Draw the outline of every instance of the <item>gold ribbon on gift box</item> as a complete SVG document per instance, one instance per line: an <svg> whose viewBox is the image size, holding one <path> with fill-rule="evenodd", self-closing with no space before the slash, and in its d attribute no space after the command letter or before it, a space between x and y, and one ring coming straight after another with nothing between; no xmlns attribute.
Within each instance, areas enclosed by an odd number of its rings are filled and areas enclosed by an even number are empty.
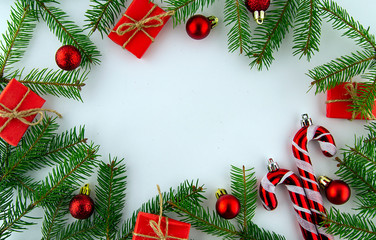
<svg viewBox="0 0 376 240"><path fill-rule="evenodd" d="M326 104L330 103L341 102L351 102L355 103L358 96L358 87L359 83L353 82L351 81L346 84L345 83L344 89L346 90L350 97L349 99L342 99L328 100L327 99ZM369 115L369 113L365 116L370 120L376 120L375 116L371 113ZM360 114L358 113L353 111L351 120L354 120L357 114Z"/></svg>
<svg viewBox="0 0 376 240"><path fill-rule="evenodd" d="M165 217L166 225L165 233L164 234L161 228L161 224L163 208L163 205L162 200L163 202L162 196L159 185L157 185L159 196L160 201L159 202L160 208L160 212L158 220L158 224L156 221L152 220L149 221L149 224L152 229L157 236L146 235L138 233L133 232L133 235L152 239L165 240L169 239L184 240L188 240L188 238L182 238L171 236L168 235L168 227L169 223L168 221L168 217Z"/></svg>
<svg viewBox="0 0 376 240"><path fill-rule="evenodd" d="M18 109L22 104L30 92L31 91L28 87L28 89L24 96L23 97L14 109L10 109L0 102L0 106L4 109L0 111L0 117L5 118L7 118L7 120L0 128L0 132L2 132L9 123L14 119L16 119L27 125L32 126L33 126L37 125L41 123L44 117L44 113L46 112L50 112L55 113L58 117L62 118L62 115L54 110L48 109L35 108L26 110L18 111ZM41 116L35 123L28 121L24 118L35 115L40 114Z"/></svg>
<svg viewBox="0 0 376 240"><path fill-rule="evenodd" d="M157 15L150 17L149 18L150 15L154 10L157 6L158 5L154 5L149 11L142 19L138 21L129 16L125 14L122 16L124 16L131 20L133 22L120 24L116 31L112 30L110 31L116 33L120 36L124 35L124 34L129 32L134 31L133 33L123 45L123 48L125 48L127 44L131 41L138 32L141 31L148 37L149 37L152 42L154 41L154 38L144 29L149 28L154 28L159 27L163 25L163 18L169 16L175 15L175 11L173 10ZM151 24L152 21L157 21L157 24ZM121 30L125 27L128 27L124 30Z"/></svg>

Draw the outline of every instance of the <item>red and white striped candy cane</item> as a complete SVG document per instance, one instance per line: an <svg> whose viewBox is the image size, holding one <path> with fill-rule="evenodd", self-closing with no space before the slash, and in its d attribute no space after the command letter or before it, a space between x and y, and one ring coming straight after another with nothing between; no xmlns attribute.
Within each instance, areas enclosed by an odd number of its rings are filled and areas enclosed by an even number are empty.
<svg viewBox="0 0 376 240"><path fill-rule="evenodd" d="M307 147L307 146L310 141L318 141L323 154L328 157L332 157L336 154L337 150L333 137L327 129L321 126L313 125L311 120L307 114L302 114L302 127L296 134L292 142L292 149L303 185L305 192L309 201L309 205L312 212L326 216L326 211L323 205L323 201L320 193L319 186L313 168ZM331 239L333 238L329 235L325 234L324 231L320 230L322 234L328 237L326 238L323 235L322 239ZM319 225L319 222L315 223Z"/></svg>
<svg viewBox="0 0 376 240"><path fill-rule="evenodd" d="M269 167L268 165L269 172L261 181L259 188L259 195L262 201L264 207L268 210L274 210L277 206L278 202L275 194L275 190L276 186L280 184L284 184L288 190L296 215L297 220L300 226L301 231L303 236L305 240L319 240L321 239L316 226L313 219L312 213L305 194L302 183L299 177L293 172L286 169L280 169L277 164L271 159L269 159Z"/></svg>

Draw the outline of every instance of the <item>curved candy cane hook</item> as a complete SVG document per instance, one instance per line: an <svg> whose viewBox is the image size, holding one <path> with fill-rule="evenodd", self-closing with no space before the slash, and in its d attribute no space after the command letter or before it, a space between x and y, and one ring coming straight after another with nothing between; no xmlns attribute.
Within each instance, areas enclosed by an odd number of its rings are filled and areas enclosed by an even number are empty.
<svg viewBox="0 0 376 240"><path fill-rule="evenodd" d="M296 215L297 220L300 226L301 231L304 239L309 240L321 240L320 234L318 234L317 228L314 222L314 217L311 211L301 182L299 176L292 172L286 169L280 169L277 163L276 163L271 159L269 159L269 167L268 165L269 172L261 181L259 188L259 195L262 201L264 207L268 210L274 210L277 206L278 202L275 194L275 190L276 186L280 184L284 184L288 190Z"/></svg>
<svg viewBox="0 0 376 240"><path fill-rule="evenodd" d="M304 190L306 194L309 201L310 210L315 213L326 216L326 211L323 205L323 201L320 193L318 181L317 181L307 147L308 143L311 141L318 141L319 144L322 151L325 156L330 157L334 156L336 154L337 150L333 137L327 129L321 126L313 125L311 120L307 114L302 114L302 127L296 134L292 142L292 149L296 164L303 184ZM327 238L322 239L332 239L331 235L327 235ZM320 224L317 221L316 224Z"/></svg>

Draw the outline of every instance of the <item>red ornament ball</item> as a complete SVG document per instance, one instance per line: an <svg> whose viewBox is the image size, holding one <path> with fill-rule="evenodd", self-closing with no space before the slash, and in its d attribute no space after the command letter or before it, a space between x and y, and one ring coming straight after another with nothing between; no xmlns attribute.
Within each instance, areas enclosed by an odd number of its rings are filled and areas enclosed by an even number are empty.
<svg viewBox="0 0 376 240"><path fill-rule="evenodd" d="M216 211L222 218L229 219L235 218L239 213L240 211L240 203L238 199L232 195L230 194L226 194L219 197L216 203Z"/></svg>
<svg viewBox="0 0 376 240"><path fill-rule="evenodd" d="M346 203L349 199L351 195L351 192L350 188L344 181L340 180L333 180L326 186L325 190L325 193L327 198L330 202L334 204L339 205Z"/></svg>
<svg viewBox="0 0 376 240"><path fill-rule="evenodd" d="M270 4L270 0L245 0L245 4L248 10L252 12L259 11L265 11L269 8Z"/></svg>
<svg viewBox="0 0 376 240"><path fill-rule="evenodd" d="M69 206L69 210L71 214L74 218L81 219L85 219L89 218L92 214L94 210L94 203L90 196L83 194L79 194L75 196L74 196L70 202Z"/></svg>
<svg viewBox="0 0 376 240"><path fill-rule="evenodd" d="M74 70L75 69L80 65L81 61L81 54L79 50L74 46L70 45L66 45L61 47L57 50L55 57L55 60L58 66L62 69L68 71Z"/></svg>
<svg viewBox="0 0 376 240"><path fill-rule="evenodd" d="M204 38L208 36L210 32L212 25L208 18L202 15L195 15L188 19L188 20L186 24L186 31L189 36L194 39L199 40Z"/></svg>

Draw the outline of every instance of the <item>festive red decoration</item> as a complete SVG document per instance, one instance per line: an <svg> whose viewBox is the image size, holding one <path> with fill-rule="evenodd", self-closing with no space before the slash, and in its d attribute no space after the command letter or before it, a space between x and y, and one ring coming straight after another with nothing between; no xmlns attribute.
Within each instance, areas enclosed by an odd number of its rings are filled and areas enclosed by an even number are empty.
<svg viewBox="0 0 376 240"><path fill-rule="evenodd" d="M277 206L278 202L275 193L276 186L280 184L284 184L289 192L290 198L295 210L296 214L295 214L301 230L304 239L309 240L330 239L324 233L320 233L317 228L315 222L315 217L310 209L309 203L300 178L293 172L286 169L280 169L277 163L270 158L268 168L269 172L261 181L259 188L259 195L264 207L269 211L274 210Z"/></svg>
<svg viewBox="0 0 376 240"><path fill-rule="evenodd" d="M270 0L245 0L245 4L247 8L250 12L253 12L255 21L259 24L262 24L265 17L265 11L269 8L270 4Z"/></svg>
<svg viewBox="0 0 376 240"><path fill-rule="evenodd" d="M81 54L79 50L74 46L70 45L66 45L61 47L57 50L55 57L56 62L59 67L64 70L69 71L76 69L79 66L81 62Z"/></svg>
<svg viewBox="0 0 376 240"><path fill-rule="evenodd" d="M365 84L363 83L347 82L349 83L343 83L327 91L326 112L326 116L329 118L357 119L361 119L360 114L355 115L350 111L351 107L354 97L359 96L358 92L365 91ZM367 118L368 120L373 119L376 114L376 104L375 104L371 114L374 116L368 116Z"/></svg>
<svg viewBox="0 0 376 240"><path fill-rule="evenodd" d="M321 126L313 125L311 120L307 114L302 114L302 128L296 133L292 142L292 148L293 154L295 158L299 173L302 179L306 192L312 193L307 195L309 202L310 208L315 212L321 212L325 217L326 211L323 205L323 201L320 192L319 186L317 181L309 154L308 149L308 143L311 141L318 141L321 149L324 156L331 157L335 155L337 151L333 136L332 136L328 130Z"/></svg>
<svg viewBox="0 0 376 240"><path fill-rule="evenodd" d="M18 112L26 110L38 108L42 107L45 102L45 100L30 90L25 86L21 83L14 79L12 79L4 89L0 95L0 111L10 112L8 110L18 111ZM13 119L0 117L0 125L3 129L0 133L0 137L4 139L8 143L13 146L17 146L18 142L19 142L26 131L30 125L23 123L22 120L14 118ZM32 114L34 115L24 117L23 120L31 123L37 114ZM5 109L8 108L9 110Z"/></svg>
<svg viewBox="0 0 376 240"><path fill-rule="evenodd" d="M197 14L199 15L195 15L188 19L187 23L186 24L186 31L189 36L194 39L199 40L204 38L208 36L212 28L217 24L218 20L219 19L213 16L207 17Z"/></svg>
<svg viewBox="0 0 376 240"><path fill-rule="evenodd" d="M217 212L222 218L229 219L235 218L239 213L240 211L240 203L238 199L232 195L227 193L224 189L219 189L216 193L217 200L216 205L216 210Z"/></svg>
<svg viewBox="0 0 376 240"><path fill-rule="evenodd" d="M85 219L89 218L92 214L94 210L94 203L90 196L89 197L90 191L89 186L87 183L83 188L82 187L79 195L74 196L70 202L69 206L69 210L71 214L74 218L81 219Z"/></svg>
<svg viewBox="0 0 376 240"><path fill-rule="evenodd" d="M138 212L137 218L135 226L132 240L142 240L157 239L161 239L158 234L162 234L165 238L163 239L170 240L184 240L189 238L190 227L191 225L187 223L182 222L164 217L161 218L160 228L158 228L159 215L149 214L150 213Z"/></svg>
<svg viewBox="0 0 376 240"><path fill-rule="evenodd" d="M349 199L351 195L351 190L347 183L341 180L333 180L329 178L324 176L320 176L319 179L320 186L324 189L327 199L333 204L340 205L346 203Z"/></svg>
<svg viewBox="0 0 376 240"><path fill-rule="evenodd" d="M127 9L123 16L108 36L113 41L117 44L128 50L138 58L141 58L170 17L174 12L172 11L166 12L159 7L148 0L134 0Z"/></svg>

